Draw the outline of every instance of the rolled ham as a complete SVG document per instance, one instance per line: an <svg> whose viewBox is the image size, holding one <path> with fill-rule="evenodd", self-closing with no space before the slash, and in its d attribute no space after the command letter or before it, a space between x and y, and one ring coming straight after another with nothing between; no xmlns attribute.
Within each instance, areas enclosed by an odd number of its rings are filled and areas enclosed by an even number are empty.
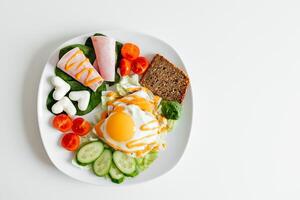
<svg viewBox="0 0 300 200"><path fill-rule="evenodd" d="M96 91L98 87L102 84L103 80L103 79L100 75L95 69L87 58L83 53L78 47L76 47L69 51L58 61L57 66L58 68L62 70L69 75L82 84L90 88L94 91Z"/></svg>
<svg viewBox="0 0 300 200"><path fill-rule="evenodd" d="M104 79L106 81L114 81L115 79L115 72L116 58L115 47L116 41L113 39L109 37L103 36L92 36L92 41L95 51L98 68L101 75Z"/></svg>

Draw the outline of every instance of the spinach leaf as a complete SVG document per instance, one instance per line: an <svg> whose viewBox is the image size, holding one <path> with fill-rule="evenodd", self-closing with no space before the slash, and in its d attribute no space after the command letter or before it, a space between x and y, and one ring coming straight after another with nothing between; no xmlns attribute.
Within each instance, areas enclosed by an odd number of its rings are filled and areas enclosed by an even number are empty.
<svg viewBox="0 0 300 200"><path fill-rule="evenodd" d="M86 57L88 57L91 63L93 63L96 58L95 54L94 49L88 46L80 44L72 44L74 45L70 45L65 47L60 50L59 55L59 59L69 51L74 48L77 47L84 53Z"/></svg>
<svg viewBox="0 0 300 200"><path fill-rule="evenodd" d="M56 102L57 101L53 99L53 93L55 89L52 89L47 98L46 105L48 110L54 114L52 111L52 107Z"/></svg>

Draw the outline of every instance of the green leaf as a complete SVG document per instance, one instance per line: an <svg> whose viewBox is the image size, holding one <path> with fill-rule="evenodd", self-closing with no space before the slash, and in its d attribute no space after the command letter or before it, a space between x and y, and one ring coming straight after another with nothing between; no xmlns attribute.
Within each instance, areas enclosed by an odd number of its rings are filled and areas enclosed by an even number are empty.
<svg viewBox="0 0 300 200"><path fill-rule="evenodd" d="M52 107L56 102L57 101L53 99L53 95L54 89L52 90L51 91L48 96L47 99L46 105L48 110L53 113L52 111Z"/></svg>
<svg viewBox="0 0 300 200"><path fill-rule="evenodd" d="M180 116L182 111L182 105L175 101L171 101L163 100L161 103L161 110L163 115L168 119L176 120L179 119Z"/></svg>

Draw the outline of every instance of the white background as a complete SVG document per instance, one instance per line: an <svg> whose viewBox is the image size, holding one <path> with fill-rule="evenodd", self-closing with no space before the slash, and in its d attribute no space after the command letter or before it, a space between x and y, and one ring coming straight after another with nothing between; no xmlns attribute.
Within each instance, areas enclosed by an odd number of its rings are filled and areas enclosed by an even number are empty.
<svg viewBox="0 0 300 200"><path fill-rule="evenodd" d="M54 0L48 1L28 0L24 1L0 0L0 30L1 110L0 131L1 135L0 156L0 199L73 199L172 199L233 200L300 199L300 129L299 125L300 117L300 1L253 0L249 1L227 0L183 1L165 0L92 1L74 0L70 1ZM44 65L49 55L55 48L66 40L81 34L102 29L118 29L120 28L143 32L159 37L173 46L185 61L192 83L195 107L192 135L187 149L180 163L169 173L148 183L125 187L104 188L79 182L64 175L53 166L44 151L38 131L36 115L36 99L38 82Z"/></svg>

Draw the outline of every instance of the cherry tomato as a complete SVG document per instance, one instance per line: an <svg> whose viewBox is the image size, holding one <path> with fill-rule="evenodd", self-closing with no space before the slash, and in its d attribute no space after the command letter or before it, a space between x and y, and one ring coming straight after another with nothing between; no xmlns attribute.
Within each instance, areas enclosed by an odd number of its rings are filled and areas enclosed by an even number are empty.
<svg viewBox="0 0 300 200"><path fill-rule="evenodd" d="M90 123L82 118L80 117L73 119L72 131L76 134L80 136L84 136L84 135L88 134L89 130L90 132L91 127Z"/></svg>
<svg viewBox="0 0 300 200"><path fill-rule="evenodd" d="M64 114L60 114L56 116L55 116L53 120L53 127L63 132L65 132L71 129L72 125L72 121L71 119L68 115Z"/></svg>
<svg viewBox="0 0 300 200"><path fill-rule="evenodd" d="M131 61L127 59L123 58L120 60L120 72L121 76L126 76L130 74L131 68Z"/></svg>
<svg viewBox="0 0 300 200"><path fill-rule="evenodd" d="M121 51L121 55L125 58L132 61L136 59L139 56L140 52L139 47L134 44L130 43L126 43L122 46Z"/></svg>
<svg viewBox="0 0 300 200"><path fill-rule="evenodd" d="M61 143L62 147L63 147L68 150L70 151L74 151L78 149L80 144L80 137L74 133L70 133L63 135L63 136L61 140Z"/></svg>
<svg viewBox="0 0 300 200"><path fill-rule="evenodd" d="M132 71L137 74L143 74L145 72L149 65L148 60L144 57L139 57L133 61L132 66Z"/></svg>

